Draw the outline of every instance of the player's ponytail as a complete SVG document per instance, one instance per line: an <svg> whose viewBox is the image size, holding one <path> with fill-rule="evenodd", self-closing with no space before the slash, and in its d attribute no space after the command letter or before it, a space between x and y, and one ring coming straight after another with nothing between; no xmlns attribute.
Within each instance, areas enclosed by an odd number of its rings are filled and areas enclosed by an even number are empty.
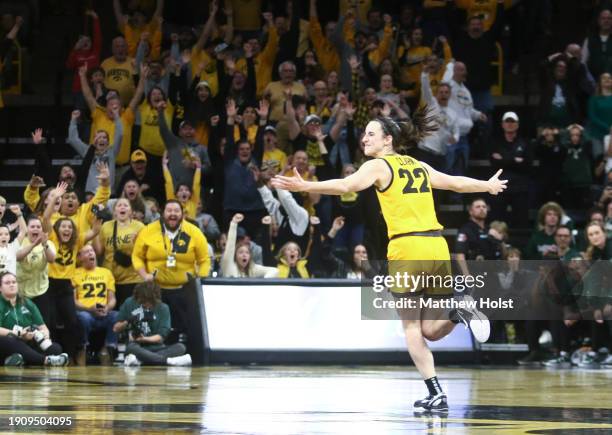
<svg viewBox="0 0 612 435"><path fill-rule="evenodd" d="M393 149L398 152L402 152L415 146L427 136L437 131L439 127L436 118L435 113L427 106L420 106L413 114L411 118L396 121L389 117L377 117L375 120L379 122L385 135L391 135L393 139Z"/></svg>

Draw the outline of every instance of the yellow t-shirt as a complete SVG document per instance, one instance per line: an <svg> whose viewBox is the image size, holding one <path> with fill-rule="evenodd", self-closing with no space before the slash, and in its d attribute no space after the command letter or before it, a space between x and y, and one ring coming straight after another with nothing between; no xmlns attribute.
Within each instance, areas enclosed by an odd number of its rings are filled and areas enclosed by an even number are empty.
<svg viewBox="0 0 612 435"><path fill-rule="evenodd" d="M115 292L115 280L110 270L102 267L96 267L92 270L88 270L82 267L76 269L71 281L76 293L76 299L87 308L93 308L97 304L107 305L109 301L109 291Z"/></svg>
<svg viewBox="0 0 612 435"><path fill-rule="evenodd" d="M413 85L419 82L425 59L432 54L431 47L423 46L411 47L406 54L405 51L405 47L402 46L398 48L398 57L401 58L405 55L399 69L399 75L400 83L405 86L411 84Z"/></svg>
<svg viewBox="0 0 612 435"><path fill-rule="evenodd" d="M258 130L258 125L254 124L248 127L246 131L247 136L246 138L249 143L253 146L255 145L256 138ZM235 124L234 129L234 140L237 144L240 140L240 129L239 125Z"/></svg>
<svg viewBox="0 0 612 435"><path fill-rule="evenodd" d="M466 10L468 19L474 16L483 15L483 24L485 31L490 29L495 21L498 4L497 0L455 0L456 6L462 9ZM512 0L504 0L504 8L509 9L512 5Z"/></svg>
<svg viewBox="0 0 612 435"><path fill-rule="evenodd" d="M233 21L234 29L240 31L255 31L261 29L261 12L262 0L231 0L233 12Z"/></svg>
<svg viewBox="0 0 612 435"><path fill-rule="evenodd" d="M121 148L117 156L116 163L118 165L123 165L129 163L131 147L132 133L132 129L135 119L134 113L129 107L121 113L121 120L123 128L123 134ZM105 109L98 105L92 115L92 125L90 139L90 143L93 143L95 133L99 130L107 131L110 138L114 138L115 127L114 120L111 120L107 115Z"/></svg>
<svg viewBox="0 0 612 435"><path fill-rule="evenodd" d="M191 190L192 192L190 199L185 202L181 202L185 216L195 220L197 212L197 206L200 201L201 191L201 170L196 169L194 173ZM176 200L175 192L175 188L172 177L168 169L163 168L163 173L165 184L165 191L167 200Z"/></svg>
<svg viewBox="0 0 612 435"><path fill-rule="evenodd" d="M52 230L49 235L49 239L57 248L57 253L54 262L49 264L48 274L50 278L59 279L71 279L76 269L77 258L79 250L83 247L84 243L83 235L79 234L77 241L71 249L64 245L59 243L59 240L54 230Z"/></svg>
<svg viewBox="0 0 612 435"><path fill-rule="evenodd" d="M116 263L113 259L114 252L113 239L114 220L103 223L99 236L104 248L104 252L103 267L112 270L115 280L117 284L131 284L143 281L132 266L126 268ZM128 225L124 225L118 224L117 228L116 243L117 249L127 255L131 255L136 237L142 228L144 228L144 224L136 220L131 220Z"/></svg>
<svg viewBox="0 0 612 435"><path fill-rule="evenodd" d="M134 60L129 57L124 61L119 64L113 57L109 57L102 62L101 66L104 70L106 75L104 85L109 89L115 90L119 93L121 100L123 106L127 106L134 95L135 87L133 76L135 73Z"/></svg>
<svg viewBox="0 0 612 435"><path fill-rule="evenodd" d="M159 129L158 111L150 106L146 100L139 107L140 121L141 125L139 143L139 147L148 153L162 157L166 149L162 138ZM164 112L166 123L169 127L172 125L172 119L174 108L172 104L168 100L167 106Z"/></svg>
<svg viewBox="0 0 612 435"><path fill-rule="evenodd" d="M263 156L263 162L267 162L269 164L273 164L277 171L281 170L286 166L287 160L287 156L285 152L277 148L271 151L264 151Z"/></svg>
<svg viewBox="0 0 612 435"><path fill-rule="evenodd" d="M256 78L256 95L258 99L262 96L266 86L270 83L272 75L272 69L278 50L279 37L275 27L273 26L268 31L268 39L266 45L260 53L253 59ZM246 75L248 75L246 59L244 58L239 58L236 63L236 69Z"/></svg>
<svg viewBox="0 0 612 435"><path fill-rule="evenodd" d="M120 29L124 36L128 45L128 55L131 57L135 57L137 52L138 46L141 40L141 36L144 32L148 32L150 36L149 35L148 41L151 45L151 50L152 58L158 58L154 53L159 54L159 44L156 40L156 33L158 30L158 26L155 21L151 21L141 28L139 29L135 28L129 24L122 26Z"/></svg>
<svg viewBox="0 0 612 435"><path fill-rule="evenodd" d="M284 115L284 111L283 113L285 99L284 92L287 88L291 90L292 95L297 95L306 96L306 89L301 83L295 82L290 86L286 86L279 81L274 81L267 85L264 91L264 95L269 94L270 96L271 109L269 119L273 121L279 121Z"/></svg>
<svg viewBox="0 0 612 435"><path fill-rule="evenodd" d="M197 76L196 74L200 67L200 64L204 64L204 68L201 72L199 80L208 82L212 96L216 96L219 87L216 69L216 60L211 58L205 50L198 50L195 46L191 54L191 68L192 78Z"/></svg>
<svg viewBox="0 0 612 435"><path fill-rule="evenodd" d="M371 8L372 4L372 0L357 0L357 8L360 20L363 23L367 22L367 11ZM341 16L346 14L349 8L349 5L355 0L340 0L339 4Z"/></svg>
<svg viewBox="0 0 612 435"><path fill-rule="evenodd" d="M435 211L431 185L427 171L418 161L409 156L395 155L390 155L382 158L387 164L392 173L391 184L383 189L377 190L377 194L383 215L387 224L389 238L399 234L414 232L437 230L442 228L437 219Z"/></svg>

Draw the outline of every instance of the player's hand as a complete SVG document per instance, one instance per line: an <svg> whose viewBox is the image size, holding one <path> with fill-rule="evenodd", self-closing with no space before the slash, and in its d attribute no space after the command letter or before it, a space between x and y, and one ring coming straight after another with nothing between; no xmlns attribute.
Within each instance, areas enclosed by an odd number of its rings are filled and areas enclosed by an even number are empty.
<svg viewBox="0 0 612 435"><path fill-rule="evenodd" d="M499 177L502 172L502 168L496 172L497 173L488 180L488 185L487 192L493 195L496 195L506 189L507 187L508 180L500 180Z"/></svg>
<svg viewBox="0 0 612 435"><path fill-rule="evenodd" d="M293 168L294 175L293 177L289 177L278 175L272 178L271 182L273 187L279 189L287 190L293 192L306 191L307 182L303 180L297 169L298 168Z"/></svg>

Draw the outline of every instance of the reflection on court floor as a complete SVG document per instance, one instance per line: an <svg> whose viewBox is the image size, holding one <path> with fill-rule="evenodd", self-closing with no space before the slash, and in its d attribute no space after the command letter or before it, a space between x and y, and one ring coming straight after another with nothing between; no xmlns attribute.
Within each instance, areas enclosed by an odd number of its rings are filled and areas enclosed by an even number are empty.
<svg viewBox="0 0 612 435"><path fill-rule="evenodd" d="M72 427L21 427L18 431L43 431L81 433L137 430L149 433L189 432L194 433L284 434L326 433L367 434L446 433L571 434L612 433L612 403L608 386L612 383L612 370L571 371L522 370L514 368L489 368L440 369L439 376L449 396L450 413L443 416L420 415L413 411L412 402L426 394L426 388L412 367L253 367L174 368L125 368L104 367L40 369L18 369L0 368L0 430L4 433L18 428L9 427L9 417L32 416L71 416L73 421Z"/></svg>

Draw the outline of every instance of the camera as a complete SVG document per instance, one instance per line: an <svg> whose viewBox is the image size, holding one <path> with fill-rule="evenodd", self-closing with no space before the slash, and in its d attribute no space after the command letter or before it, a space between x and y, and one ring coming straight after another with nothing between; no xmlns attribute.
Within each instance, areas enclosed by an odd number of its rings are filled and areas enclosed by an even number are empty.
<svg viewBox="0 0 612 435"><path fill-rule="evenodd" d="M43 352L47 350L52 344L51 340L45 337L42 331L38 330L35 326L31 326L25 330L28 332L32 332L34 341L40 349Z"/></svg>
<svg viewBox="0 0 612 435"><path fill-rule="evenodd" d="M154 321L154 315L152 311L145 309L140 313L132 315L128 320L128 329L130 333L133 338L144 336L151 330L148 323Z"/></svg>
<svg viewBox="0 0 612 435"><path fill-rule="evenodd" d="M109 221L113 219L112 213L106 208L105 207L94 204L91 208L92 213L93 213L96 218L105 222Z"/></svg>

